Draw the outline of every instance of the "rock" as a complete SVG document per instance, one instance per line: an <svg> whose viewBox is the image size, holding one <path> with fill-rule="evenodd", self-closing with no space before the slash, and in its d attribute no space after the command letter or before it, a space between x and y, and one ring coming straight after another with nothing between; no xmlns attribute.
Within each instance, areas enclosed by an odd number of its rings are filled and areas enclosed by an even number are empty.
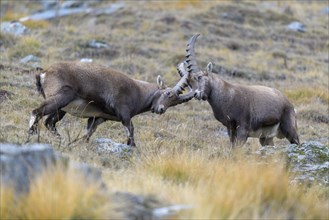
<svg viewBox="0 0 329 220"><path fill-rule="evenodd" d="M97 16L103 14L109 15L123 8L124 8L125 4L122 2L117 2L119 3L115 3L110 6L105 8L101 8L93 10L92 14L97 15Z"/></svg>
<svg viewBox="0 0 329 220"><path fill-rule="evenodd" d="M112 199L114 204L118 204L120 206L115 210L122 214L124 219L132 220L139 219L153 219L153 210L160 206L161 205L159 201L157 201L154 197L150 196L145 196L135 195L130 193L124 192L117 192L112 195Z"/></svg>
<svg viewBox="0 0 329 220"><path fill-rule="evenodd" d="M0 178L1 185L6 185L14 188L17 193L28 192L31 180L37 175L41 173L45 168L53 168L55 163L58 159L55 155L53 149L49 145L43 144L36 144L24 145L20 147L16 145L12 144L0 144L0 158L1 180Z"/></svg>
<svg viewBox="0 0 329 220"><path fill-rule="evenodd" d="M113 142L111 139L105 138L99 138L95 140L96 146L96 152L100 153L104 153L113 154L121 157L130 156L132 153L133 148L130 146L125 144Z"/></svg>
<svg viewBox="0 0 329 220"><path fill-rule="evenodd" d="M29 191L30 183L36 176L40 175L42 171L52 169L57 165L62 164L64 169L73 169L78 172L81 172L86 181L90 182L101 183L101 189L106 189L105 185L102 181L102 174L100 170L89 165L88 164L71 162L60 154L54 152L50 146L46 144L31 144L20 146L12 144L0 144L0 165L1 176L0 183L13 188L16 193L25 193Z"/></svg>
<svg viewBox="0 0 329 220"><path fill-rule="evenodd" d="M51 7L50 9L36 13L26 17L20 18L19 21L23 22L29 20L47 20L60 17L81 13L93 15L97 15L106 14L108 15L113 13L124 7L125 3L115 3L108 7L104 8L92 8L88 7L86 3L83 1L69 1L66 3L65 1L59 8L55 8Z"/></svg>
<svg viewBox="0 0 329 220"><path fill-rule="evenodd" d="M20 63L27 64L25 63L34 62L40 62L40 58L33 55L29 55L25 57L20 60Z"/></svg>
<svg viewBox="0 0 329 220"><path fill-rule="evenodd" d="M88 8L83 7L79 8L68 8L50 9L45 11L39 12L29 16L18 19L22 22L29 20L47 20L55 18L67 16L72 14L85 13L89 13L90 11L90 9Z"/></svg>
<svg viewBox="0 0 329 220"><path fill-rule="evenodd" d="M294 22L290 23L287 27L289 29L293 31L304 32L306 32L306 28L305 25L299 22Z"/></svg>
<svg viewBox="0 0 329 220"><path fill-rule="evenodd" d="M322 11L323 13L328 15L329 13L329 7L326 7L322 9Z"/></svg>
<svg viewBox="0 0 329 220"><path fill-rule="evenodd" d="M173 216L179 212L179 211L184 210L188 210L192 208L192 206L188 205L174 205L170 206L164 207L154 209L152 212L152 219L167 219L171 217L175 217Z"/></svg>
<svg viewBox="0 0 329 220"><path fill-rule="evenodd" d="M303 183L312 184L317 183L329 186L329 147L319 142L314 141L310 141L304 143L299 146L293 144L286 146L263 146L258 150L255 153L265 158L276 155L286 155L287 161L287 165L290 171L294 175L291 175L291 183Z"/></svg>
<svg viewBox="0 0 329 220"><path fill-rule="evenodd" d="M108 48L108 45L104 42L93 40L92 40L88 42L87 45L89 47L98 49L103 48Z"/></svg>
<svg viewBox="0 0 329 220"><path fill-rule="evenodd" d="M82 58L81 57L80 62L85 63L91 63L94 61L90 58Z"/></svg>
<svg viewBox="0 0 329 220"><path fill-rule="evenodd" d="M81 173L86 181L89 183L100 183L100 190L107 190L106 184L104 183L102 178L102 174L101 170L95 167L90 166L89 164L77 162L72 162L72 160L69 164L69 167Z"/></svg>
<svg viewBox="0 0 329 220"><path fill-rule="evenodd" d="M244 17L242 13L241 15L241 12L237 11L231 11L229 12L225 12L221 14L221 17L224 19L230 20L241 24L244 23L245 19L245 15Z"/></svg>
<svg viewBox="0 0 329 220"><path fill-rule="evenodd" d="M57 1L55 0L39 0L39 2L43 5L43 9L46 10L48 10L57 6Z"/></svg>
<svg viewBox="0 0 329 220"><path fill-rule="evenodd" d="M145 196L135 195L130 193L124 192L117 192L112 195L112 199L115 204L122 204L117 209L118 213L122 213L124 219L169 219L182 210L187 210L193 208L188 205L176 205L164 206L153 196Z"/></svg>
<svg viewBox="0 0 329 220"><path fill-rule="evenodd" d="M61 4L61 8L79 8L84 7L86 6L86 2L77 0L67 0L69 1L65 1Z"/></svg>
<svg viewBox="0 0 329 220"><path fill-rule="evenodd" d="M1 32L6 33L12 34L12 35L16 36L20 36L24 35L28 33L28 28L19 22L14 21L12 22L2 22L1 25Z"/></svg>

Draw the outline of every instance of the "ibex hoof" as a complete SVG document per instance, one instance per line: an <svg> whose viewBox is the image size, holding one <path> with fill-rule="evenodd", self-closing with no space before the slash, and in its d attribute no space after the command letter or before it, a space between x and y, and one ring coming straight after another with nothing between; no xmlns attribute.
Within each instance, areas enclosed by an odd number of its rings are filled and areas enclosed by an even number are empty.
<svg viewBox="0 0 329 220"><path fill-rule="evenodd" d="M38 129L32 128L30 128L28 132L29 132L30 135L36 135L38 133Z"/></svg>

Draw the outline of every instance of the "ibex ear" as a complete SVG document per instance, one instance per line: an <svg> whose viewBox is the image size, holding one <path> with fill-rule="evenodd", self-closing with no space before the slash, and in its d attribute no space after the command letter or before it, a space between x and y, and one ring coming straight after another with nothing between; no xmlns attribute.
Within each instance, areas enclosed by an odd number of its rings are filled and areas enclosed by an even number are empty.
<svg viewBox="0 0 329 220"><path fill-rule="evenodd" d="M157 80L157 84L159 89L164 89L164 83L160 75L158 75Z"/></svg>
<svg viewBox="0 0 329 220"><path fill-rule="evenodd" d="M206 70L207 74L211 74L212 73L213 65L211 62L209 62L206 68Z"/></svg>

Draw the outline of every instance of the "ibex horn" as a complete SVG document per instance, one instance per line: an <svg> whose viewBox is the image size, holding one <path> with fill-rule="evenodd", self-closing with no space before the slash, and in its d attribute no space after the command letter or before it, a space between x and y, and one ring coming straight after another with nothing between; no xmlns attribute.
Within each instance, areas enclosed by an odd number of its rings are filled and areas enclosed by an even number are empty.
<svg viewBox="0 0 329 220"><path fill-rule="evenodd" d="M191 37L187 45L186 53L186 57L187 67L189 73L195 73L199 71L199 69L196 62L195 56L194 45L198 36L200 36L200 34L196 34L192 37Z"/></svg>
<svg viewBox="0 0 329 220"><path fill-rule="evenodd" d="M188 79L189 74L185 69L184 64L183 62L179 64L177 68L178 72L181 77L180 81L177 83L173 89L177 95L178 95L182 94L184 90L188 85L187 79Z"/></svg>

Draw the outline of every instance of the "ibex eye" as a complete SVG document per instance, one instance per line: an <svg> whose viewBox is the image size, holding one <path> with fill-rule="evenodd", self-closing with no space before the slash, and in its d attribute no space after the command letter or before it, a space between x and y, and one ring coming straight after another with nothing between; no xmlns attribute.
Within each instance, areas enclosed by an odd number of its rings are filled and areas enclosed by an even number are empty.
<svg viewBox="0 0 329 220"><path fill-rule="evenodd" d="M168 90L165 94L166 96L170 96L170 92Z"/></svg>
<svg viewBox="0 0 329 220"><path fill-rule="evenodd" d="M202 76L198 76L197 79L200 81L202 78Z"/></svg>

